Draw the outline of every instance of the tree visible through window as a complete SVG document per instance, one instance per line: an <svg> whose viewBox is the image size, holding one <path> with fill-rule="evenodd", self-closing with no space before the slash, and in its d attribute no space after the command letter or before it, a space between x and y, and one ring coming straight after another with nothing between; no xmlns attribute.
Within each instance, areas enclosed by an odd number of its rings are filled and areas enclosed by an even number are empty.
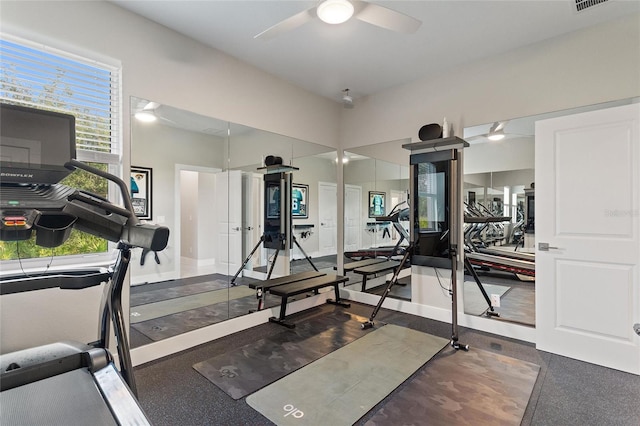
<svg viewBox="0 0 640 426"><path fill-rule="evenodd" d="M17 42L3 38L0 42L0 99L2 103L19 105L71 114L76 117L76 147L78 159L100 169L113 173L120 169L119 116L119 69L41 46L31 46L24 42ZM66 243L53 249L36 246L34 240L14 242L0 242L0 260L7 260L107 252L108 246L107 240L74 230ZM60 183L93 193L109 199L109 185L105 179L77 169Z"/></svg>

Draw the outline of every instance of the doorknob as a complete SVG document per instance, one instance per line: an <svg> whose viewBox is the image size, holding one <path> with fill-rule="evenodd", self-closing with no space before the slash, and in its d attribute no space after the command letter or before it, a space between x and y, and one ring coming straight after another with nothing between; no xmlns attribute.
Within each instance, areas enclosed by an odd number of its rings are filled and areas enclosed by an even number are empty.
<svg viewBox="0 0 640 426"><path fill-rule="evenodd" d="M636 323L633 327L634 330L636 334L640 336L640 323Z"/></svg>
<svg viewBox="0 0 640 426"><path fill-rule="evenodd" d="M232 227L234 228L230 228L235 231L239 231L240 229L240 227Z"/></svg>
<svg viewBox="0 0 640 426"><path fill-rule="evenodd" d="M246 229L250 231L250 230L254 229L250 226L249 225Z"/></svg>
<svg viewBox="0 0 640 426"><path fill-rule="evenodd" d="M538 245L538 249L541 251L548 251L551 249L557 250L561 249L559 247L549 246L549 243L539 242Z"/></svg>

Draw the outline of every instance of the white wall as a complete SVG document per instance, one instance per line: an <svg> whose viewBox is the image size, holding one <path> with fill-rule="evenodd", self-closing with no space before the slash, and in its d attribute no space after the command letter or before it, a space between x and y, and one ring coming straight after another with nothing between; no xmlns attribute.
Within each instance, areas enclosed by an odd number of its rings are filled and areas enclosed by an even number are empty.
<svg viewBox="0 0 640 426"><path fill-rule="evenodd" d="M539 43L488 59L466 65L439 75L429 76L415 82L387 90L358 100L355 108L342 110L341 138L343 149L407 138L417 140L418 131L425 123L440 123L445 115L454 128L455 134L461 136L463 127L636 96L640 93L640 16L635 14L622 19Z"/></svg>
<svg viewBox="0 0 640 426"><path fill-rule="evenodd" d="M181 256L194 259L198 258L198 199L198 193L197 189L199 183L198 172L192 171L184 170L180 172L180 196L181 216L178 220L180 223L181 236L180 247ZM161 196L159 192L156 196ZM136 280L132 280L133 285Z"/></svg>

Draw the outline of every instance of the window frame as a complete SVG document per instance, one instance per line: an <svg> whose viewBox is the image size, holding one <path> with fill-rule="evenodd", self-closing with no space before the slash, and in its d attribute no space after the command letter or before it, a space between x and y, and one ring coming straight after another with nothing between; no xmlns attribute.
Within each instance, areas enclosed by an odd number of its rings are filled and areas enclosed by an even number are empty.
<svg viewBox="0 0 640 426"><path fill-rule="evenodd" d="M82 149L76 146L76 159L83 162L106 163L108 172L119 177L123 177L123 162L124 148L123 125L122 65L120 61L84 51L81 53L71 52L69 46L59 47L49 41L45 44L29 40L6 33L0 32L0 40L26 47L50 55L55 55L66 61L73 61L83 65L98 68L109 73L110 82L109 86L110 142L110 152ZM8 273L42 269L53 270L60 268L66 269L70 266L84 266L88 265L105 266L113 263L115 259L114 255L115 243L108 241L106 252L66 255L54 255L45 257L4 260L0 261L3 273ZM108 199L117 204L121 204L120 189L112 182L108 182ZM31 102L18 102L9 98L0 98L5 102L35 107L40 106ZM57 110L62 112L74 111L62 109Z"/></svg>

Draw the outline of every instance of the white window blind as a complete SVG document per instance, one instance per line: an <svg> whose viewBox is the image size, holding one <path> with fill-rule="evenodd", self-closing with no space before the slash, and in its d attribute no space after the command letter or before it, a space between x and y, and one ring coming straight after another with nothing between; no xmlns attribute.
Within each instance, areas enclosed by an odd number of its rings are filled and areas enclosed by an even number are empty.
<svg viewBox="0 0 640 426"><path fill-rule="evenodd" d="M119 125L120 87L120 72L117 68L63 52L49 47L10 40L3 36L0 40L0 100L4 103L14 104L72 114L76 117L76 148L80 159L116 164L120 161L121 149Z"/></svg>

